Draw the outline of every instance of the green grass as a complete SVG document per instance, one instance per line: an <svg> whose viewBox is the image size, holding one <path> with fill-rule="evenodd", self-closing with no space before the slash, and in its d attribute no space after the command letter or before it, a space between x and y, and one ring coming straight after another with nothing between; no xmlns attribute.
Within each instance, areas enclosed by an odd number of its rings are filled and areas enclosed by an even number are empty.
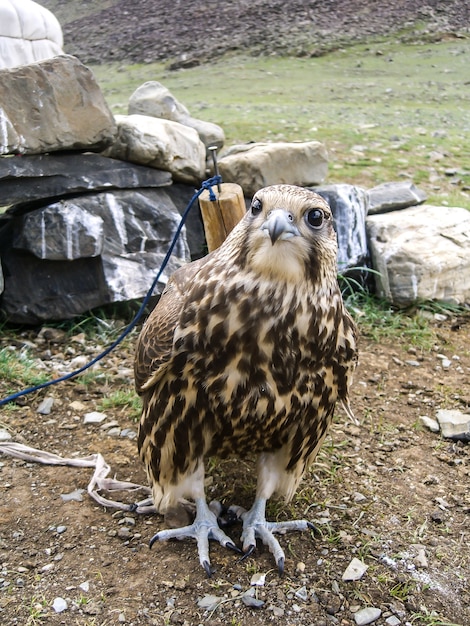
<svg viewBox="0 0 470 626"><path fill-rule="evenodd" d="M118 303L104 307L100 307L69 320L48 323L49 326L61 329L70 337L83 333L87 339L93 339L99 342L111 342L121 332L125 329L127 325L133 318L138 308L137 304L132 302Z"/></svg>
<svg viewBox="0 0 470 626"><path fill-rule="evenodd" d="M4 348L0 350L0 379L4 385L6 385L10 392L14 391L18 388L28 387L40 384L48 380L49 375L42 372L38 369L34 361L23 351L13 351L7 348Z"/></svg>
<svg viewBox="0 0 470 626"><path fill-rule="evenodd" d="M410 312L394 310L389 303L361 291L348 298L347 305L359 327L361 334L377 342L386 339L398 339L404 344L425 350L430 350L433 344L434 335L429 320L424 316L419 314L420 308Z"/></svg>
<svg viewBox="0 0 470 626"><path fill-rule="evenodd" d="M330 157L329 183L343 182L370 187L385 181L411 179L428 193L431 202L470 207L470 153L467 140L470 127L470 110L466 104L470 89L465 80L470 44L466 39L437 43L401 44L392 39L378 43L356 45L316 58L228 56L211 64L174 72L168 71L162 63L134 65L101 65L92 68L113 111L127 114L127 101L135 89L147 80L156 80L164 84L196 117L219 124L226 133L226 145L251 141L303 141L318 140L326 144Z"/></svg>
<svg viewBox="0 0 470 626"><path fill-rule="evenodd" d="M137 421L140 417L142 409L142 401L132 389L120 389L113 392L107 397L102 399L99 404L98 410L106 411L108 409L114 409L118 408L125 410L128 417Z"/></svg>

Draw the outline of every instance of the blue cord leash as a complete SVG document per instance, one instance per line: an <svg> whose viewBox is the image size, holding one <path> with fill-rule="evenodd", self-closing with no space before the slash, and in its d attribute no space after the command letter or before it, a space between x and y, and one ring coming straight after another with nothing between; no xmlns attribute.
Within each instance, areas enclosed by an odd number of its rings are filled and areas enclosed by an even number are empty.
<svg viewBox="0 0 470 626"><path fill-rule="evenodd" d="M88 363L77 370L50 381L26 389L8 396L0 401L0 407L30 393L70 379L79 375L91 367L106 356L117 346L121 343L124 339L133 329L143 314L157 284L167 265L188 215L196 199L207 189L209 192L209 199L214 202L216 198L212 185L220 185L221 179L221 175L217 175L202 182L201 187L193 196L187 206L182 216L171 243L158 272L139 309L134 318L118 338L113 342L103 351Z"/></svg>

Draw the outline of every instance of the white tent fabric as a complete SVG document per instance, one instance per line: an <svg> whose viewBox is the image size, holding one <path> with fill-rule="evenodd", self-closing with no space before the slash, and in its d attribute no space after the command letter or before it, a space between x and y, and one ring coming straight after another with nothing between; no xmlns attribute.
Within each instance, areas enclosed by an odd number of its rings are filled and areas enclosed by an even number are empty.
<svg viewBox="0 0 470 626"><path fill-rule="evenodd" d="M31 63L62 54L63 40L62 29L57 19L50 11L31 0L0 0L0 69L14 67Z"/></svg>

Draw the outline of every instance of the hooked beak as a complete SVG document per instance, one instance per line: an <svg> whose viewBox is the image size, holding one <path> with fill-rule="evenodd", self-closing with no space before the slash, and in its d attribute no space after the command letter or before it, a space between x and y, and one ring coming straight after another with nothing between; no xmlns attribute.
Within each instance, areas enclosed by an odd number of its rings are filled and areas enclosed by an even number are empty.
<svg viewBox="0 0 470 626"><path fill-rule="evenodd" d="M268 219L264 222L261 228L270 238L273 245L278 240L285 240L300 235L300 234L296 226L294 225L292 215L283 209L275 209L268 214Z"/></svg>

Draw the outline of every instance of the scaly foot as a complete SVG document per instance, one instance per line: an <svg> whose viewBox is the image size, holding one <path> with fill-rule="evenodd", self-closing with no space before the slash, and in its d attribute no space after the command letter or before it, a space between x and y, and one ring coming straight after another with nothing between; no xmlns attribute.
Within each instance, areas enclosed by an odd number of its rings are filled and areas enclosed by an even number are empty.
<svg viewBox="0 0 470 626"><path fill-rule="evenodd" d="M256 540L259 539L267 546L273 555L277 565L280 575L284 573L285 554L277 539L274 537L274 533L281 534L292 531L296 531L315 530L314 524L305 520L297 520L281 522L267 522L265 516L266 499L256 499L251 510L241 514L243 522L243 531L241 537L243 544L244 558L252 554L256 547Z"/></svg>
<svg viewBox="0 0 470 626"><path fill-rule="evenodd" d="M156 541L164 541L172 539L179 539L192 538L196 540L198 548L199 559L201 564L209 577L214 573L210 562L209 553L209 540L216 540L223 546L238 552L240 551L226 534L219 528L216 515L210 510L204 498L196 499L196 517L193 524L184 527L159 531L151 539L149 545L150 549Z"/></svg>

